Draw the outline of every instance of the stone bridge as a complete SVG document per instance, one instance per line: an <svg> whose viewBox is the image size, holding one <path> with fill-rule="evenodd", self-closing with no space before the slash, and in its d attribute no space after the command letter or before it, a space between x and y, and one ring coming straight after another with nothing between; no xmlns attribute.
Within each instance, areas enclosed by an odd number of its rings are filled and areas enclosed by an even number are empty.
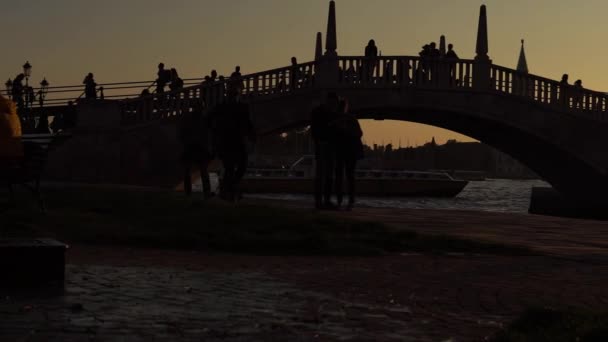
<svg viewBox="0 0 608 342"><path fill-rule="evenodd" d="M488 54L486 7L481 6L475 58L471 60L439 58L425 58L409 56L384 56L372 58L337 55L336 4L331 1L325 50L322 51L322 35L318 32L315 61L244 76L239 80L228 80L184 88L178 91L121 101L83 101L78 104L79 122L72 140L60 148L51 161L50 170L54 178L112 183L176 186L180 179L179 160L180 147L176 137L176 122L182 114L191 110L195 103L202 103L209 108L223 100L228 82L243 82L243 99L250 104L256 129L260 135L308 125L310 111L332 90L349 100L351 110L360 118L402 120L432 125L464 134L496 148L521 161L550 183L561 193L574 200L603 205L602 199L608 188L608 96L603 93L561 84L555 81L493 64Z"/></svg>

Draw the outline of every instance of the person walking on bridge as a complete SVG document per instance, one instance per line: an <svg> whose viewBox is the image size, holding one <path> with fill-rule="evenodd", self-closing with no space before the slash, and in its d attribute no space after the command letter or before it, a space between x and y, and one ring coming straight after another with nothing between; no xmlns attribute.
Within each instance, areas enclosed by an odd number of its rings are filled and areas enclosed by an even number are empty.
<svg viewBox="0 0 608 342"><path fill-rule="evenodd" d="M88 73L88 74L83 81L83 83L85 86L85 91L84 91L86 100L87 99L96 99L97 97L97 83L95 82L93 73Z"/></svg>
<svg viewBox="0 0 608 342"><path fill-rule="evenodd" d="M564 73L559 84L560 86L560 101L563 106L569 107L570 97L570 86L568 82L569 75Z"/></svg>
<svg viewBox="0 0 608 342"><path fill-rule="evenodd" d="M229 88L226 100L211 111L210 116L214 144L219 158L222 162L224 170L223 176L220 182L220 197L226 200L233 201L238 200L241 196L239 188L239 184L245 174L248 162L248 154L256 140L256 136L250 116L249 106L241 101L239 92L234 88Z"/></svg>
<svg viewBox="0 0 608 342"><path fill-rule="evenodd" d="M180 89L184 87L184 81L180 78L176 69L173 67L170 71L171 75L171 82L169 85L169 87L171 91L175 91Z"/></svg>
<svg viewBox="0 0 608 342"><path fill-rule="evenodd" d="M331 199L333 184L335 156L335 136L329 124L336 119L339 108L339 99L336 93L330 92L327 96L325 103L314 109L311 114L311 135L314 143L315 153L315 168L314 191L315 207L318 209L336 209L335 205L332 204Z"/></svg>
<svg viewBox="0 0 608 342"><path fill-rule="evenodd" d="M377 66L378 50L374 39L371 39L365 49L364 72L365 74L361 76L365 81L369 82L373 82L374 73Z"/></svg>
<svg viewBox="0 0 608 342"><path fill-rule="evenodd" d="M444 57L447 62L448 62L449 80L450 84L448 85L453 86L457 85L456 74L456 62L457 62L459 58L455 51L453 49L453 44L448 44L448 50L446 53Z"/></svg>
<svg viewBox="0 0 608 342"><path fill-rule="evenodd" d="M158 66L158 70L156 84L156 93L161 94L159 93L164 93L165 86L170 82L171 78L171 74L170 70L166 70L165 67L164 63L160 63Z"/></svg>

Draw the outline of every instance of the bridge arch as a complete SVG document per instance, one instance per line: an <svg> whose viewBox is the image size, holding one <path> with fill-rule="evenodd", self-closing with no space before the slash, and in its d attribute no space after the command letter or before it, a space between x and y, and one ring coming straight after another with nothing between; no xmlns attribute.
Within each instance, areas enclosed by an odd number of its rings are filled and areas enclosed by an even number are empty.
<svg viewBox="0 0 608 342"><path fill-rule="evenodd" d="M377 106L362 108L353 108L353 113L360 119L391 120L413 122L441 128L456 132L473 138L511 156L525 165L561 192L574 195L581 198L587 197L589 187L597 187L605 181L602 176L593 166L576 154L561 147L553 142L504 122L478 116L474 113L432 108L414 107ZM579 179L582 181L574 183L571 179Z"/></svg>

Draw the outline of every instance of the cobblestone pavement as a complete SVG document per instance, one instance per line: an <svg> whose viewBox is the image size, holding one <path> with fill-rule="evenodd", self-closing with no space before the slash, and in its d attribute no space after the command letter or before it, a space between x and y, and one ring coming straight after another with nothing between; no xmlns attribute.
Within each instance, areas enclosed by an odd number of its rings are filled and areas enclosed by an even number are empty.
<svg viewBox="0 0 608 342"><path fill-rule="evenodd" d="M234 272L200 271L133 267L81 266L70 265L68 269L69 276L65 296L42 298L5 297L0 306L0 341L282 341L371 340L376 338L399 341L422 341L427 339L408 324L409 309L397 306L369 307L362 303L344 301L330 295L299 289L263 274L245 271ZM368 331L360 324L361 320L374 320L377 331Z"/></svg>
<svg viewBox="0 0 608 342"><path fill-rule="evenodd" d="M608 308L608 264L591 264L550 257L509 257L465 255L437 256L410 254L366 258L342 257L265 257L205 254L179 251L147 250L76 246L70 251L66 294L62 297L32 299L13 297L0 304L0 341L277 341L481 341L501 328L528 307L561 307L570 306L598 310Z"/></svg>

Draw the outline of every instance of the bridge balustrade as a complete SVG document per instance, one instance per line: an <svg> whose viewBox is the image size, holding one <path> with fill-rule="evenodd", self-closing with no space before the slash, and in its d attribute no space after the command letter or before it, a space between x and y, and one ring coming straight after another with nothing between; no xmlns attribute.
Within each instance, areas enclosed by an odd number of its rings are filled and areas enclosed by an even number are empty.
<svg viewBox="0 0 608 342"><path fill-rule="evenodd" d="M150 121L163 120L175 118L193 110L197 106L201 106L202 109L209 108L223 101L229 87L239 87L242 95L247 97L260 96L280 96L294 93L300 89L311 88L314 83L314 62L310 62L293 66L285 67L243 76L239 79L227 79L210 83L203 83L170 92L159 94L153 94L134 99L125 100L122 104L122 123L128 125L140 124Z"/></svg>
<svg viewBox="0 0 608 342"><path fill-rule="evenodd" d="M389 87L405 87L409 86L426 87L465 88L473 88L473 60L456 60L424 58L413 56L384 56L378 57L342 56L338 58L339 64L339 82L342 86Z"/></svg>
<svg viewBox="0 0 608 342"><path fill-rule="evenodd" d="M568 109L574 112L582 112L588 117L600 120L604 120L608 119L607 113L608 109L608 94L597 92L582 88L578 88L572 85L562 85L560 82L534 75L519 72L515 70L495 65L491 66L491 84L492 90L507 94L528 98L536 102L560 107Z"/></svg>

